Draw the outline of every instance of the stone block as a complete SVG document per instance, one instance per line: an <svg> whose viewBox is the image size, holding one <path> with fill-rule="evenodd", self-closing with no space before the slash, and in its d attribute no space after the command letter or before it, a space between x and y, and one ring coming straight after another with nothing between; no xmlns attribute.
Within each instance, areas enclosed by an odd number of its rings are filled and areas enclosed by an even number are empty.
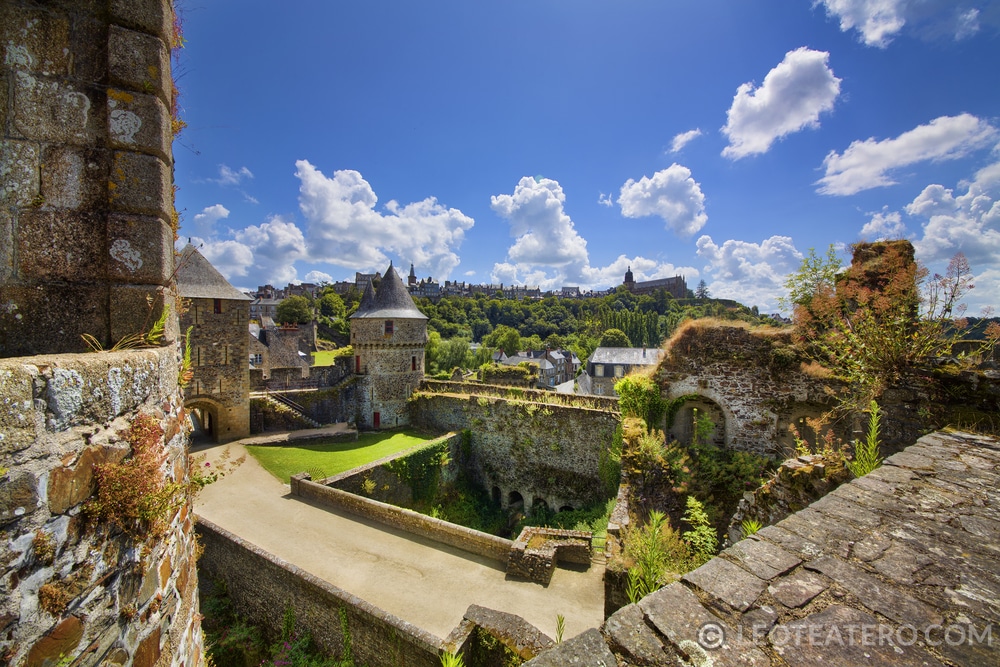
<svg viewBox="0 0 1000 667"><path fill-rule="evenodd" d="M39 203L40 184L39 175L40 151L34 142L0 139L0 204L5 210L14 207L25 207Z"/></svg>
<svg viewBox="0 0 1000 667"><path fill-rule="evenodd" d="M47 498L51 514L61 514L85 500L96 490L94 468L106 459L102 448L89 447L83 450L75 464L71 467L65 466L56 467L50 471Z"/></svg>
<svg viewBox="0 0 1000 667"><path fill-rule="evenodd" d="M592 628L573 638L559 644L524 664L525 667L555 667L567 665L576 665L592 667L617 667L617 660L605 643L602 636L598 630Z"/></svg>
<svg viewBox="0 0 1000 667"><path fill-rule="evenodd" d="M154 667L159 659L161 654L161 628L157 625L151 633L140 641L133 656L132 667Z"/></svg>
<svg viewBox="0 0 1000 667"><path fill-rule="evenodd" d="M107 262L104 247L106 235L106 217L100 213L65 210L35 209L19 213L17 244L19 274L22 279L37 280L95 281L104 277Z"/></svg>
<svg viewBox="0 0 1000 667"><path fill-rule="evenodd" d="M10 472L0 479L0 527L31 514L38 508L39 498L36 486L36 481L33 475L14 472Z"/></svg>
<svg viewBox="0 0 1000 667"><path fill-rule="evenodd" d="M141 285L111 285L110 290L110 311L111 339L116 342L133 335L148 333L161 314L165 303L172 313L176 311L172 295L169 291L161 287ZM166 344L176 340L176 330L173 325L174 317L167 315L167 326L161 344Z"/></svg>
<svg viewBox="0 0 1000 667"><path fill-rule="evenodd" d="M110 163L110 153L100 149L90 149L56 144L43 147L40 166L41 186L39 203L46 208L98 208L107 202L107 188L106 177Z"/></svg>
<svg viewBox="0 0 1000 667"><path fill-rule="evenodd" d="M943 664L919 645L904 645L909 634L903 633L903 642L893 642L892 628L880 626L876 617L843 605L833 605L820 612L790 623L775 626L769 636L773 649L791 667L811 665L882 665L904 667L939 667ZM883 629L889 632L888 636L879 636L878 631Z"/></svg>
<svg viewBox="0 0 1000 667"><path fill-rule="evenodd" d="M113 25L109 27L108 40L108 56L109 76L113 83L129 89L155 95L164 100L170 100L171 87L169 53L161 38Z"/></svg>
<svg viewBox="0 0 1000 667"><path fill-rule="evenodd" d="M29 286L13 285L0 285L0 357L5 357L68 352L82 352L88 349L80 337L82 333L90 333L106 344L108 336L108 289L101 285L75 284L71 290L67 284L53 283Z"/></svg>
<svg viewBox="0 0 1000 667"><path fill-rule="evenodd" d="M799 572L774 582L768 589L769 593L779 602L789 608L795 608L802 607L829 587L830 583L826 578L805 570L800 570Z"/></svg>
<svg viewBox="0 0 1000 667"><path fill-rule="evenodd" d="M108 277L113 281L135 284L166 285L169 281L174 268L173 234L168 224L158 217L134 215L112 214L108 220Z"/></svg>
<svg viewBox="0 0 1000 667"><path fill-rule="evenodd" d="M172 136L169 110L161 99L155 96L112 89L108 91L108 131L112 148L131 150L154 154L165 160L170 161Z"/></svg>
<svg viewBox="0 0 1000 667"><path fill-rule="evenodd" d="M44 667L58 664L65 655L73 655L84 634L84 625L80 618L74 616L70 616L60 622L51 630L37 641L29 651L25 663L26 667Z"/></svg>
<svg viewBox="0 0 1000 667"><path fill-rule="evenodd" d="M604 630L609 639L609 644L613 650L623 655L630 664L657 666L672 666L678 664L678 658L675 652L667 647L657 634L646 624L643 613L637 605L631 604L621 609L606 620Z"/></svg>
<svg viewBox="0 0 1000 667"><path fill-rule="evenodd" d="M742 567L761 579L768 580L787 572L801 563L801 559L794 556L783 549L768 542L752 539L743 539L728 549L724 553L738 560Z"/></svg>
<svg viewBox="0 0 1000 667"><path fill-rule="evenodd" d="M683 579L736 610L744 611L750 607L767 586L766 582L734 564L721 558L714 558L697 569L685 575Z"/></svg>
<svg viewBox="0 0 1000 667"><path fill-rule="evenodd" d="M6 2L0 9L0 61L12 69L35 72L47 75L69 75L70 65L69 33L71 28L68 19L59 13L18 7Z"/></svg>
<svg viewBox="0 0 1000 667"><path fill-rule="evenodd" d="M109 200L114 210L137 214L155 215L169 222L172 208L172 185L170 168L166 162L154 156L120 151L114 154L109 183Z"/></svg>
<svg viewBox="0 0 1000 667"><path fill-rule="evenodd" d="M23 450L32 445L36 437L35 411L33 405L33 380L36 374L34 368L17 362L0 362L0 395L3 399L0 403L0 455Z"/></svg>
<svg viewBox="0 0 1000 667"><path fill-rule="evenodd" d="M112 19L121 25L148 33L167 40L171 34L173 21L173 13L170 7L171 3L163 1L157 2L137 2L133 0L111 0L109 6Z"/></svg>
<svg viewBox="0 0 1000 667"><path fill-rule="evenodd" d="M851 564L830 556L825 556L809 563L805 567L823 574L857 597L859 602L866 607L900 623L920 624L924 626L940 624L943 620L939 613L927 604L912 597L895 586L883 582L873 575Z"/></svg>
<svg viewBox="0 0 1000 667"><path fill-rule="evenodd" d="M696 664L711 664L723 667L739 665L753 667L770 665L770 661L764 653L706 609L692 592L679 582L675 582L647 596L638 603L646 618L658 632L690 662Z"/></svg>
<svg viewBox="0 0 1000 667"><path fill-rule="evenodd" d="M15 274L14 239L13 227L14 219L10 212L7 208L0 208L0 284L6 283L12 280Z"/></svg>
<svg viewBox="0 0 1000 667"><path fill-rule="evenodd" d="M12 127L13 133L19 137L31 140L61 142L74 145L97 145L105 127L105 104L95 104L91 97L96 93L82 85L62 79L53 80L18 70L15 74Z"/></svg>

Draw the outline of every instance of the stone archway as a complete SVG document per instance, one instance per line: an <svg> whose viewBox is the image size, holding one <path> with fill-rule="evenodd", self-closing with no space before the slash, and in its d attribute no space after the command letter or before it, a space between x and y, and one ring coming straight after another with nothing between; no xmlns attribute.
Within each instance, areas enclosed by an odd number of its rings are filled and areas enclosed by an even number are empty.
<svg viewBox="0 0 1000 667"><path fill-rule="evenodd" d="M184 408L190 412L195 437L200 432L205 437L217 442L223 442L231 438L226 437L229 430L227 422L227 411L220 403L213 399L202 396L195 396L185 401Z"/></svg>
<svg viewBox="0 0 1000 667"><path fill-rule="evenodd" d="M706 419L711 421L712 427L705 435L708 444L724 447L727 443L727 420L725 411L718 403L704 396L698 396L684 402L676 414L667 439L675 440L687 446L694 440L699 422L703 424Z"/></svg>

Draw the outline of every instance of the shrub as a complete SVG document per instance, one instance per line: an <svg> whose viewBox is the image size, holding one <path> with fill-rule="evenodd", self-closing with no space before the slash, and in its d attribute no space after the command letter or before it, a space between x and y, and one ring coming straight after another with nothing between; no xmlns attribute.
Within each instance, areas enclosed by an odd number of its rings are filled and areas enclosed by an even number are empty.
<svg viewBox="0 0 1000 667"><path fill-rule="evenodd" d="M94 519L109 523L135 538L148 534L158 535L164 531L169 514L184 501L184 485L166 481L162 468L165 457L163 445L163 430L156 418L141 413L121 435L131 446L131 453L121 462L95 465L97 491L94 498L85 505L85 512Z"/></svg>
<svg viewBox="0 0 1000 667"><path fill-rule="evenodd" d="M687 496L686 510L682 520L692 528L682 534L682 538L691 548L692 554L699 564L704 563L715 555L718 550L718 540L715 530L712 526L702 504L693 496Z"/></svg>
<svg viewBox="0 0 1000 667"><path fill-rule="evenodd" d="M847 462L847 467L855 477L862 477L881 465L882 460L879 454L879 437L881 413L878 403L872 399L869 408L869 421L865 441L855 440L854 445L854 459Z"/></svg>

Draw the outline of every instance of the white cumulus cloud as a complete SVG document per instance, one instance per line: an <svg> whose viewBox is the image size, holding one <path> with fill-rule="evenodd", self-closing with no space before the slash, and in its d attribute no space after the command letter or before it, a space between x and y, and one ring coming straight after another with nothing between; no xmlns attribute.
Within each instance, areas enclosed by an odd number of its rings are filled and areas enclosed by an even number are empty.
<svg viewBox="0 0 1000 667"><path fill-rule="evenodd" d="M755 88L751 81L740 85L729 110L727 123L721 130L729 138L729 144L722 153L726 158L737 159L768 151L775 140L803 129L818 127L821 113L831 111L840 92L840 81L828 66L829 53L802 47L786 54L784 59L766 75L762 84Z"/></svg>
<svg viewBox="0 0 1000 667"><path fill-rule="evenodd" d="M872 217L863 227L861 231L861 238L870 241L878 241L903 238L906 231L906 227L902 220L901 215L898 211L890 211L886 209L880 212L871 213Z"/></svg>
<svg viewBox="0 0 1000 667"><path fill-rule="evenodd" d="M220 203L207 207L193 217L193 225L190 231L192 235L202 237L211 237L216 234L215 223L220 220L228 218L230 211Z"/></svg>
<svg viewBox="0 0 1000 667"><path fill-rule="evenodd" d="M938 184L928 185L905 209L908 214L921 220L923 236L914 243L919 258L928 265L946 261L958 251L965 253L975 272L977 266L1000 266L1000 162L995 162L976 173L972 181L959 184L959 188L950 189Z"/></svg>
<svg viewBox="0 0 1000 667"><path fill-rule="evenodd" d="M785 291L783 285L787 275L800 267L803 255L795 246L791 237L775 235L758 243L735 240L727 240L719 246L709 235L703 235L696 242L698 256L707 262L705 269L714 279L708 284L712 297L733 299L748 305L757 305L764 311L777 310L777 300Z"/></svg>
<svg viewBox="0 0 1000 667"><path fill-rule="evenodd" d="M698 128L686 132L675 135L672 139L670 153L678 153L689 143L698 137L702 135L702 131Z"/></svg>
<svg viewBox="0 0 1000 667"><path fill-rule="evenodd" d="M443 207L434 197L403 205L391 199L381 212L375 209L378 199L370 184L355 170L338 170L328 177L306 160L298 160L296 174L300 181L299 204L306 221L306 239L310 257L313 261L326 262L358 270L383 270L389 260L385 252L394 253L406 263L413 263L437 277L444 278L460 263L456 251L463 241L465 231L473 226L474 220L456 209Z"/></svg>
<svg viewBox="0 0 1000 667"><path fill-rule="evenodd" d="M979 31L982 17L980 9L972 5L986 6L990 3L985 0L817 0L814 4L824 6L828 16L838 21L840 29L844 32L856 30L861 42L869 46L886 48L891 42L908 24L916 26L925 36L933 38L941 36L958 40L966 38Z"/></svg>
<svg viewBox="0 0 1000 667"><path fill-rule="evenodd" d="M656 172L652 178L644 176L638 181L630 179L622 186L618 202L625 217L634 218L657 215L666 222L669 229L682 236L689 236L700 230L704 226L708 219L704 209L705 197L698 182L693 179L690 170L686 167L675 163L666 169Z"/></svg>
<svg viewBox="0 0 1000 667"><path fill-rule="evenodd" d="M328 273L316 270L312 270L307 273L304 278L305 282L317 284L330 283L334 282L333 277Z"/></svg>
<svg viewBox="0 0 1000 667"><path fill-rule="evenodd" d="M997 130L987 122L968 113L955 116L942 116L908 131L893 139L854 141L841 155L832 150L824 160L825 175L818 182L820 194L849 195L868 189L896 184L889 174L892 170L928 160L949 160L961 158L975 150L989 145L996 140Z"/></svg>
<svg viewBox="0 0 1000 667"><path fill-rule="evenodd" d="M244 180L254 178L252 173L245 165L236 170L234 170L224 164L219 164L219 177L216 179L209 179L214 182L224 186L235 186L241 184Z"/></svg>
<svg viewBox="0 0 1000 667"><path fill-rule="evenodd" d="M492 209L509 222L511 235L515 238L504 261L494 264L491 280L496 283L540 286L543 290L558 289L564 286L578 286L585 289L602 289L622 283L626 269L631 265L637 281L681 274L697 276L697 270L690 267L679 267L639 257L629 259L622 255L606 267L591 267L586 240L578 233L572 220L565 210L565 195L559 183L553 179L524 177L519 181L512 194L499 194L491 198Z"/></svg>

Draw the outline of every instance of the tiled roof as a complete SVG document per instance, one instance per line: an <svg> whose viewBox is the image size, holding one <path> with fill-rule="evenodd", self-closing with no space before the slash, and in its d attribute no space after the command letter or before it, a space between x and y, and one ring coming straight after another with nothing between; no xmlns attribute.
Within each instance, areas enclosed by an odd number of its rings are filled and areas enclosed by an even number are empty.
<svg viewBox="0 0 1000 667"><path fill-rule="evenodd" d="M194 246L188 244L183 250L177 261L176 280L179 295L184 298L206 298L251 301L251 297L244 294L231 285Z"/></svg>

